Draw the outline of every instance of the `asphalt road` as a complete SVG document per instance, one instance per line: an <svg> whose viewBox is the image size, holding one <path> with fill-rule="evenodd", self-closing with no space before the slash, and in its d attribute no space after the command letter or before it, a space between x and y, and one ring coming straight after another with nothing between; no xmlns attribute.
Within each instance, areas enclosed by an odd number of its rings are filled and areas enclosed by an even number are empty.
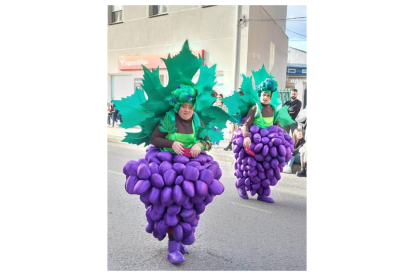
<svg viewBox="0 0 414 276"><path fill-rule="evenodd" d="M125 177L122 171L124 164L129 160L142 158L145 152L144 148L122 143L114 143L108 142L108 271L173 270L230 270L234 271L247 270L271 270L275 271L306 270L306 178L300 178L295 175L282 174L282 179L272 189L271 197L275 200L274 204L257 201L255 195L248 200L244 200L239 197L234 184L233 168L229 162L219 162L224 175L220 180L226 189L223 194L215 197L213 202L207 206L206 210L202 215L195 234L196 242L188 247L190 254L185 255L186 261L178 265L172 265L166 260L167 250L167 238L160 242L145 231L146 221L144 204L140 201L138 195L128 195L124 188ZM222 149L212 149L218 151Z"/></svg>

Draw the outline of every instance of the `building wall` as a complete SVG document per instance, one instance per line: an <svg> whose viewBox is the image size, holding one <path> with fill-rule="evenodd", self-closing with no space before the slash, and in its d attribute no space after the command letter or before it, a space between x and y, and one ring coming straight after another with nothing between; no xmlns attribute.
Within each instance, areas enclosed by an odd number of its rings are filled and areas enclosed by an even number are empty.
<svg viewBox="0 0 414 276"><path fill-rule="evenodd" d="M286 18L287 6L213 6L203 8L199 5L185 6L169 6L168 14L148 18L149 10L148 4L138 6L123 6L123 23L108 25L108 84L111 83L111 76L123 75L135 78L142 78L143 70L118 70L118 56L147 55L153 55L179 52L185 40L189 39L190 50L205 50L205 63L209 66L216 64L217 80L216 91L227 96L239 88L242 80L240 74L251 76L251 70L257 70L264 64L279 83L279 88L285 88L288 41L285 31L285 21L274 21L270 18ZM238 11L247 18L268 19L268 21L253 21L238 27L239 20ZM166 69L160 69L160 75L167 75ZM236 72L236 58L238 58L238 72ZM237 40L239 44L239 50L235 51ZM110 95L110 88L107 93Z"/></svg>
<svg viewBox="0 0 414 276"><path fill-rule="evenodd" d="M249 21L248 41L247 70L251 75L251 70L259 70L264 63L266 69L274 76L279 88L284 88L286 81L287 53L288 55L288 38L286 35L284 30L273 20L269 20L267 21ZM270 10L266 10L261 6L250 6L249 11L249 18L260 19L268 19L280 17L278 9L279 7L282 11L287 9L286 6L275 6L275 8ZM286 13L284 17L286 18Z"/></svg>
<svg viewBox="0 0 414 276"><path fill-rule="evenodd" d="M295 49L296 48L289 47L288 52L288 63L291 64L307 64L307 53L303 51Z"/></svg>
<svg viewBox="0 0 414 276"><path fill-rule="evenodd" d="M234 80L235 47L237 6L214 6L202 8L198 5L188 6L169 6L169 11L167 15L162 15L148 18L148 6L123 6L123 23L108 26L108 75L131 75L135 77L142 77L142 70L130 71L117 69L118 56L139 55L149 55L179 52L185 40L189 39L190 50L205 50L205 63L209 66L217 64L216 70L220 76L219 80L222 84L217 86L219 92L229 94L233 90Z"/></svg>

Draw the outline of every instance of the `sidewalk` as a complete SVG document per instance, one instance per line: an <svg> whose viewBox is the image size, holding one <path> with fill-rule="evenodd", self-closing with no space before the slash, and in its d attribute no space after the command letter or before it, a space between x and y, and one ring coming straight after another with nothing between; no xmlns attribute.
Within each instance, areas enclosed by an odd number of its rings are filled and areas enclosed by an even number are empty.
<svg viewBox="0 0 414 276"><path fill-rule="evenodd" d="M225 139L220 142L218 146L214 145L212 149L209 151L209 155L210 155L217 161L231 163L235 161L232 151L224 151L224 148L228 146L229 140ZM131 128L126 130L118 125L113 126L107 126L107 132L108 142L117 143L124 143L122 141L126 135L126 132L139 132L141 128ZM292 172L295 173L300 170L300 164L294 164L292 168Z"/></svg>

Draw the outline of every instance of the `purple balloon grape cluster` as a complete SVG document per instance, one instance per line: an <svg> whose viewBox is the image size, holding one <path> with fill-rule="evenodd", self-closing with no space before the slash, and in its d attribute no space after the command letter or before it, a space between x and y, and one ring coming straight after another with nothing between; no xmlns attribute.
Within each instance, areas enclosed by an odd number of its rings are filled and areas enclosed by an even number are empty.
<svg viewBox="0 0 414 276"><path fill-rule="evenodd" d="M292 137L287 134L282 128L274 125L269 127L268 129L260 128L256 125L252 125L249 130L249 135L251 142L250 150L254 152L254 157L247 153L243 146L244 139L240 128L235 131L233 138L233 151L236 161L234 164L235 171L234 175L237 177L236 188L243 188L251 193L252 197L256 193L260 196L269 196L271 191L269 186L275 186L281 178L280 173L285 165L291 158L291 154L294 149L294 141Z"/></svg>
<svg viewBox="0 0 414 276"><path fill-rule="evenodd" d="M136 194L140 196L140 200L145 204L147 221L146 231L159 240L163 240L167 233L172 233L175 241L188 245L193 244L195 240L194 233L200 219L200 215L205 211L206 206L212 202L215 196L224 193L224 187L219 180L222 176L222 172L217 162L203 151L196 158L191 158L181 155L176 155L166 151L161 151L153 146L149 146L145 158L136 161L132 160L125 165L123 171L126 176L125 190L130 194Z"/></svg>

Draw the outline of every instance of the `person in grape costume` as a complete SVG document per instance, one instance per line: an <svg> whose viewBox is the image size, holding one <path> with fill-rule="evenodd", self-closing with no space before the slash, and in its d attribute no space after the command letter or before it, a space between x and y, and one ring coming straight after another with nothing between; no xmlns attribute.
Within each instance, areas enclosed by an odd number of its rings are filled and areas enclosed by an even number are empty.
<svg viewBox="0 0 414 276"><path fill-rule="evenodd" d="M214 125L222 130L230 116L220 108L211 106L217 98L211 96L215 82L215 65L209 68L203 64L203 58L192 55L187 40L178 55L164 59L169 75L169 84L164 88L160 82L158 68L150 71L143 65L144 75L142 87L148 96L148 100L141 104L136 93L143 93L140 89L132 95L119 101L114 101L123 117L121 127L128 128L139 125L143 130L138 133L127 133L124 142L138 144L152 145L147 148L145 158L128 161L124 167L126 178L125 189L130 194L139 195L141 201L145 204L147 221L146 231L161 241L168 235L168 261L176 265L186 260L183 254L188 253L186 246L195 243L194 234L201 215L216 196L224 193L224 187L219 180L222 174L219 164L210 156L206 154L212 143L223 139L223 133L213 130ZM199 69L200 71L198 82L194 84L191 80Z"/></svg>
<svg viewBox="0 0 414 276"><path fill-rule="evenodd" d="M224 104L229 104L229 114L238 114L237 118L240 122L241 126L235 133L233 137L233 152L237 162L234 163L235 171L235 176L237 177L236 186L239 196L243 199L248 199L247 191L249 191L253 197L257 193L257 200L263 201L271 204L275 201L269 196L271 192L270 186L275 186L281 177L280 172L285 164L290 160L294 141L283 129L284 126L293 123L286 106L279 109L277 83L270 74L268 74L263 64L261 69L257 71L252 71L256 85L254 89L252 82L252 77L247 77L243 74L243 81L240 90L243 94L237 92L223 100Z"/></svg>

